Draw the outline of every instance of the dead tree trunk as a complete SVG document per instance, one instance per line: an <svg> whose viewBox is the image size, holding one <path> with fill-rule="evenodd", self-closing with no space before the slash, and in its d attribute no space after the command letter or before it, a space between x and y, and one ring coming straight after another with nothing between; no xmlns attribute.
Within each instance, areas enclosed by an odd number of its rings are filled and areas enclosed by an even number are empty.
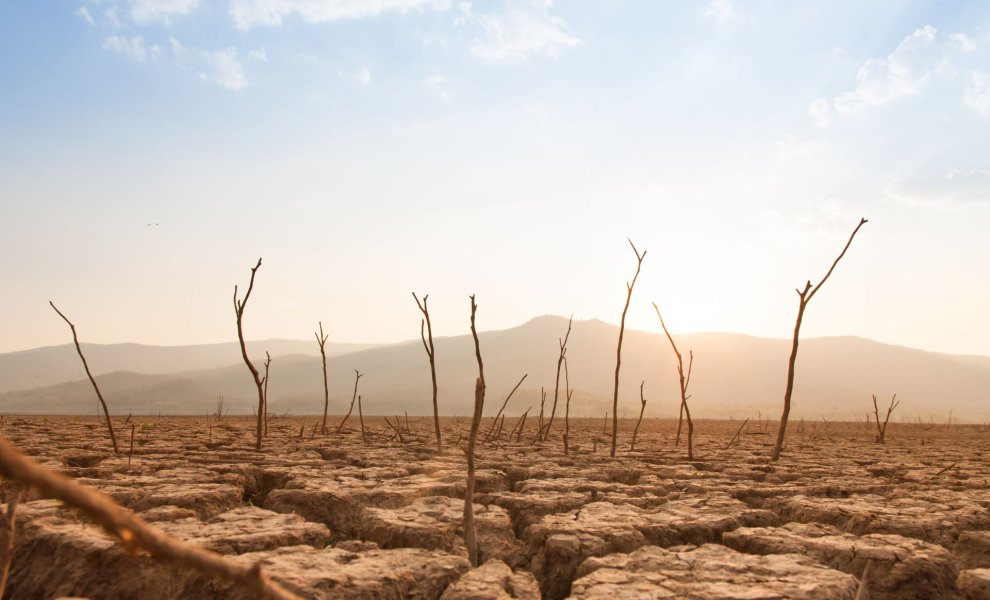
<svg viewBox="0 0 990 600"><path fill-rule="evenodd" d="M83 364L86 373L96 393L105 415L108 429L112 444L114 453L118 454L118 447L116 438L114 432L111 417L109 413L107 405L95 380L88 367L88 364L81 349L74 324L50 301L50 304L53 309L70 327L77 352Z"/></svg>
<svg viewBox="0 0 990 600"><path fill-rule="evenodd" d="M263 421L263 435L267 438L268 432L268 390L271 359L269 352L266 350L265 374L263 379L264 385Z"/></svg>
<svg viewBox="0 0 990 600"><path fill-rule="evenodd" d="M559 393L559 379L562 365L565 359L567 342L571 331L573 316L569 320L567 330L564 339L558 339L559 347L559 354L556 369L555 387L552 408L548 423L542 434L544 441L547 440L555 417Z"/></svg>
<svg viewBox="0 0 990 600"><path fill-rule="evenodd" d="M349 418L352 413L353 409L357 396L357 392L359 379L364 375L355 368L355 375L356 375L352 400L350 407L347 413L344 418L338 426L336 430L337 433L340 433L346 422Z"/></svg>
<svg viewBox="0 0 990 600"><path fill-rule="evenodd" d="M438 453L442 452L442 440L438 406L438 388L435 359L435 350L432 335L432 327L427 304L429 294L425 295L421 303L414 292L412 294L420 310L423 314L423 319L421 319L421 338L429 360L432 383L432 397L434 420L434 425L437 448ZM424 324L426 329L424 336Z"/></svg>
<svg viewBox="0 0 990 600"><path fill-rule="evenodd" d="M855 236L863 225L868 222L864 217L854 229L842 251L835 260L824 277L818 284L813 286L809 280L803 290L795 289L799 298L799 307L793 334L792 347L788 362L787 380L785 389L783 409L775 445L772 452L771 461L779 460L785 437L791 405L791 398L794 384L795 368L799 342L800 330L805 310L810 301L828 279L850 246Z"/></svg>
<svg viewBox="0 0 990 600"><path fill-rule="evenodd" d="M641 405L641 409L639 417L635 428L633 434L630 449L630 451L634 451L639 427L642 421L643 417L645 411L646 401L643 390L646 381L641 381L640 392Z"/></svg>
<svg viewBox="0 0 990 600"><path fill-rule="evenodd" d="M484 442L488 442L494 430L499 418L502 414L511 398L529 374L524 374L517 384L510 392L496 415L489 431L485 437Z"/></svg>
<svg viewBox="0 0 990 600"><path fill-rule="evenodd" d="M693 351L689 351L689 366L686 376L683 367L683 363L682 356L677 347L672 337L666 327L655 301L653 305L660 321L661 326L669 341L676 356L678 364L677 368L679 379L679 384L681 403L681 408L686 418L688 426L687 444L688 446L688 459L693 461L693 423L687 401L690 397L687 393L693 366Z"/></svg>
<svg viewBox="0 0 990 600"><path fill-rule="evenodd" d="M361 428L362 438L363 443L367 443L366 431L363 419L362 399L359 394L358 399L359 419Z"/></svg>
<svg viewBox="0 0 990 600"><path fill-rule="evenodd" d="M569 408L570 402L573 392L569 385L569 373L567 361L565 357L564 361L565 381L565 430L563 438L564 446L564 452L565 456L569 454L569 444L570 440L569 435Z"/></svg>
<svg viewBox="0 0 990 600"><path fill-rule="evenodd" d="M319 332L313 332L316 338L321 352L323 374L324 394L325 403L321 428L321 434L325 435L326 431L326 425L329 402L329 398L327 374L327 367L325 350L325 346L328 336L324 334L322 326L322 320L319 323Z"/></svg>
<svg viewBox="0 0 990 600"><path fill-rule="evenodd" d="M474 455L476 440L483 410L486 386L478 336L476 329L475 320L477 307L474 295L471 295L471 330L474 341L476 357L478 363L479 375L476 381L474 410L468 439L467 458L467 476L464 511L464 525L465 544L468 551L471 564L476 567L479 565L479 552L473 512L473 501L475 486L475 459Z"/></svg>
<svg viewBox="0 0 990 600"><path fill-rule="evenodd" d="M258 405L256 435L256 450L262 450L262 415L265 399L265 394L259 372L248 356L244 339L242 323L244 310L252 290L256 272L263 262L260 257L256 265L251 270L251 276L248 289L243 300L238 300L238 288L235 284L233 299L235 311L238 335L242 357L250 371L258 392Z"/></svg>
<svg viewBox="0 0 990 600"><path fill-rule="evenodd" d="M539 418L538 423L537 437L533 440L542 439L542 436L544 424L544 410L546 398L546 394L545 390L541 385L541 401Z"/></svg>
<svg viewBox="0 0 990 600"><path fill-rule="evenodd" d="M872 396L876 420L876 424L878 432L878 437L877 439L880 444L885 444L885 433L891 414L895 408L899 405L899 401L896 401L896 394L894 394L891 400L882 427L880 421L876 394Z"/></svg>
<svg viewBox="0 0 990 600"><path fill-rule="evenodd" d="M613 408L612 410L613 418L612 435L610 456L614 458L616 455L618 426L617 411L617 407L619 391L619 382L621 362L621 352L624 333L625 321L634 287L640 273L642 262L646 254L646 250L641 255L632 242L628 240L637 258L637 269L631 283L627 283L627 297L621 317L619 335L617 346L617 356L614 381Z"/></svg>

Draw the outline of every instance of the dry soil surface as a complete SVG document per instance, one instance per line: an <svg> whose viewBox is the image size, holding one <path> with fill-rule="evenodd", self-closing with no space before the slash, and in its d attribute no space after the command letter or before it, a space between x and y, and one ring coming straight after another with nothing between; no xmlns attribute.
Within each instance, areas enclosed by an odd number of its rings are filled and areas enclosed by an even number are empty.
<svg viewBox="0 0 990 600"><path fill-rule="evenodd" d="M768 461L776 426L764 422L702 421L695 424L695 460L688 461L684 440L675 446L675 421L645 421L631 450L632 421L621 421L617 457L611 458L602 420L571 420L569 453L562 444L563 423L558 419L547 441L535 441L536 419L529 418L520 435L506 435L517 419L507 418L502 433L478 445L478 480L474 506L482 565L472 570L463 542L467 418L442 420L445 450L437 453L431 419L423 418L397 419L366 418L364 435L355 417L337 434L338 416L321 435L316 418L272 418L262 451L254 450L254 420L242 417L135 417L114 419L122 453L113 455L103 423L94 417L5 417L0 424L1 434L45 465L104 493L169 534L249 564L260 563L269 575L304 598L677 598L716 599L855 598L862 587L870 599L990 598L990 434L986 427L919 423L890 425L885 446L864 423L792 423L782 460ZM18 510L15 547L6 598L247 598L243 591L129 551L78 514L27 489ZM0 502L21 491L14 482L0 481ZM482 438L492 422L484 419Z"/></svg>

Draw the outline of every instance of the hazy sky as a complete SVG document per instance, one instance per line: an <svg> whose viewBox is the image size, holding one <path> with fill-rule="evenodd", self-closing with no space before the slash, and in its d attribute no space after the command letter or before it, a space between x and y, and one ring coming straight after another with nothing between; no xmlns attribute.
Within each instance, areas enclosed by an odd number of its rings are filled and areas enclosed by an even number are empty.
<svg viewBox="0 0 990 600"><path fill-rule="evenodd" d="M419 314L409 292L429 293L438 336L468 332L469 293L477 293L481 329L508 328L545 312L617 322L635 262L626 235L648 252L627 322L636 329L657 329L650 301L658 301L673 331L729 331L788 338L796 311L795 286L821 277L861 216L869 218L846 258L806 312L805 335L855 335L938 351L990 354L990 2L773 2L730 0L683 2L360 0L17 0L4 3L0 46L0 352L66 342L70 332L46 304L51 298L74 320L84 341L176 344L234 340L232 287L247 284L250 266L265 257L244 321L248 338L307 338L321 318L333 341L393 342L418 336Z"/></svg>

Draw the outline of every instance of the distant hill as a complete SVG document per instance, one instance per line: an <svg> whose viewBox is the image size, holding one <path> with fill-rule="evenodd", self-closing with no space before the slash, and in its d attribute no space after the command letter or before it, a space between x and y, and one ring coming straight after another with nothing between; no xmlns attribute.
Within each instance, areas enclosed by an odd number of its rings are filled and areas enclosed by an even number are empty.
<svg viewBox="0 0 990 600"><path fill-rule="evenodd" d="M215 368L229 365L241 360L238 342L213 344L177 346L154 346L128 343L118 344L81 344L93 375L122 371L150 374L173 373L186 370ZM85 378L85 374L74 345L68 344L0 354L0 392L23 390ZM307 341L272 339L248 342L247 347L250 355L263 357L266 350L274 357L291 354L319 355L316 339ZM343 344L327 343L327 353L334 356L373 347L367 344Z"/></svg>
<svg viewBox="0 0 990 600"><path fill-rule="evenodd" d="M948 355L889 345L854 337L827 337L801 340L792 418L862 419L874 392L885 402L895 391L903 402L894 419L944 419L951 409L955 418L973 421L990 420L990 357ZM695 362L691 385L691 412L701 418L779 416L791 341L718 333L699 333L674 336L684 354L694 350ZM368 414L428 414L431 410L428 362L420 340L335 355L328 362L332 413L343 413L350 402L356 368L363 372L359 390ZM488 386L485 414L493 414L522 374L529 375L510 403L508 413L513 416L532 406L531 414L538 414L540 385L547 389L547 413L552 403L558 338L566 331L567 319L546 315L509 330L481 332L480 341ZM227 366L160 375L113 374L100 378L115 384L104 391L113 412L202 414L214 408L217 394L224 394L232 413L250 413L256 399L252 381L244 364L232 360ZM624 343L619 415L633 417L639 410L639 381L646 380L647 416L677 416L678 400L674 357L666 339L657 333L627 330ZM570 381L576 390L571 415L601 417L611 406L617 327L595 320L574 322L568 350ZM295 354L274 358L269 389L271 412L312 415L323 412L322 373L319 357ZM441 413L468 415L472 402L477 369L470 335L436 338ZM87 380L0 395L1 412L95 412L95 398Z"/></svg>

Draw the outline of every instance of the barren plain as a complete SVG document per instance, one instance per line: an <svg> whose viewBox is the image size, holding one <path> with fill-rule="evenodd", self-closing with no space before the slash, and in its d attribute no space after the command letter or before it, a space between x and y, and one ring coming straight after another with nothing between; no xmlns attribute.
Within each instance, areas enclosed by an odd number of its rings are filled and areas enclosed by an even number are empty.
<svg viewBox="0 0 990 600"><path fill-rule="evenodd" d="M389 419L365 417L365 435L355 417L337 434L338 416L321 436L315 417L271 418L263 451L254 450L254 420L248 417L115 417L122 453L113 455L103 423L95 417L4 417L1 434L44 465L104 493L174 537L250 563L260 562L272 578L303 598L670 598L823 599L990 598L990 432L986 426L927 423L891 423L883 446L866 423L792 422L782 460L769 462L776 423L696 421L695 460L688 462L683 440L675 447L676 420L644 420L634 449L629 448L634 420L621 421L618 457L611 458L602 419L571 419L569 452L565 455L560 420L546 442L534 441L537 421L531 415L520 435L503 432L481 444L493 421L484 418L479 437L475 510L482 566L471 570L463 540L462 522L468 418L443 418L445 450L437 454L431 418ZM244 591L129 551L80 515L27 490L18 509L13 561L5 598L244 598ZM2 480L0 498L7 502L19 487Z"/></svg>

